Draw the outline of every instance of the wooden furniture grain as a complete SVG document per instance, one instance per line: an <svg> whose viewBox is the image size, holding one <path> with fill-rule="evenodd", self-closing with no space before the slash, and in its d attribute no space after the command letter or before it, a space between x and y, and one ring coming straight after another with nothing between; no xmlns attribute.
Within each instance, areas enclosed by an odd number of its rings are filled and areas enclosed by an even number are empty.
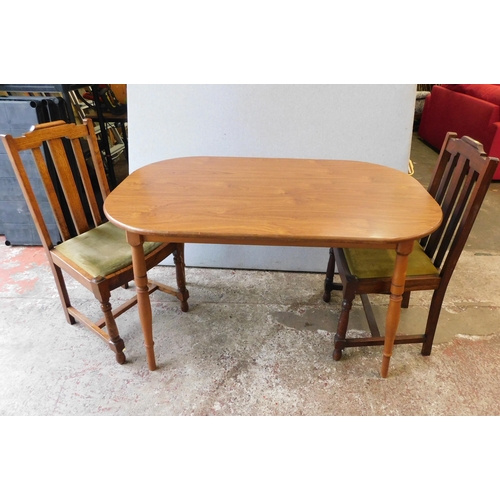
<svg viewBox="0 0 500 500"><path fill-rule="evenodd" d="M442 213L437 203L415 179L394 169L366 162L298 159L207 157L188 157L157 162L134 171L105 199L104 210L109 220L127 232L127 239L132 247L134 275L138 293L138 304L144 336L149 368L156 369L153 341L151 305L147 293L143 243L149 241L168 241L190 243L331 247L367 247L396 249L397 255L393 277L381 374L387 376L393 341L398 324L408 256L412 250L414 240L432 233L441 223Z"/></svg>
<svg viewBox="0 0 500 500"><path fill-rule="evenodd" d="M444 218L439 228L429 236L414 243L414 251L410 253L402 303L402 307L409 307L410 292L421 290L433 290L425 331L422 335L397 335L394 343L422 343L421 355L430 355L442 305L448 285L497 167L499 159L487 157L481 144L468 137L458 139L456 133L448 133L443 144L428 190L429 194L434 197L443 210ZM325 283L324 301L329 302L332 290L343 290L342 310L339 317L333 356L335 360L341 359L343 349L349 347L379 345L384 343L384 339L380 334L368 296L370 294L391 294L391 278L396 256L394 250L369 249L331 248ZM371 336L364 338L346 338L350 310L356 294L361 297ZM341 284L333 282L335 263L338 268Z"/></svg>
<svg viewBox="0 0 500 500"><path fill-rule="evenodd" d="M119 334L115 318L137 303L136 295L113 311L110 302L111 291L121 286L127 287L128 282L133 279L131 249L125 238L125 232L105 220L102 213L102 203L109 194L109 188L92 121L85 119L82 125L70 124L60 121L38 125L21 137L15 138L10 135L2 135L2 139L32 216L47 256L56 284L67 321L72 325L78 320L106 340L115 354L118 363L125 363L124 343ZM183 311L187 311L189 294L185 286L182 242L146 243L143 250L145 256L144 265L148 270L173 253L177 270L177 289L153 282L146 282L147 294L159 289L178 297ZM65 283L64 271L94 294L99 301L104 318L94 321L72 306ZM53 241L45 223L46 207L41 207L32 187L33 177L28 173L34 169L38 171L58 226L61 242ZM52 176L48 166L49 160L54 166L55 172ZM73 170L70 165L76 163L77 169ZM82 190L76 189L79 184L83 186ZM69 211L70 217L63 216ZM86 159L84 151L89 152Z"/></svg>

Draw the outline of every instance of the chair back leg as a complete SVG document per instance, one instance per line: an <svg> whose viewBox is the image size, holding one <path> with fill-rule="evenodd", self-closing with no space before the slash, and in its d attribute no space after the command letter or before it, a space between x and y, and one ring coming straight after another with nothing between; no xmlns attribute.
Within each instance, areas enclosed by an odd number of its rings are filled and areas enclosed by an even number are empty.
<svg viewBox="0 0 500 500"><path fill-rule="evenodd" d="M434 291L431 302L428 315L424 337L424 342L422 346L421 354L428 357L431 353L435 334L442 307L442 305L446 291L447 286L442 286Z"/></svg>
<svg viewBox="0 0 500 500"><path fill-rule="evenodd" d="M411 292L409 291L405 291L403 294L402 302L401 307L404 308L408 308L409 306Z"/></svg>
<svg viewBox="0 0 500 500"><path fill-rule="evenodd" d="M76 322L75 318L69 313L71 306L70 298L67 290L62 270L53 263L53 262L49 257L49 263L51 270L53 274L56 285L63 309L67 322L73 326Z"/></svg>
<svg viewBox="0 0 500 500"><path fill-rule="evenodd" d="M189 297L189 293L186 287L185 269L184 254L184 244L177 244L176 249L173 253L173 260L175 265L176 271L176 278L178 290L178 297L181 302L181 310L184 312L188 312L189 306L187 301Z"/></svg>
<svg viewBox="0 0 500 500"><path fill-rule="evenodd" d="M324 293L323 298L324 302L329 303L331 299L331 292L333 289L333 283L335 267L335 261L334 252L333 248L330 248L329 253L329 259L325 278L324 287Z"/></svg>

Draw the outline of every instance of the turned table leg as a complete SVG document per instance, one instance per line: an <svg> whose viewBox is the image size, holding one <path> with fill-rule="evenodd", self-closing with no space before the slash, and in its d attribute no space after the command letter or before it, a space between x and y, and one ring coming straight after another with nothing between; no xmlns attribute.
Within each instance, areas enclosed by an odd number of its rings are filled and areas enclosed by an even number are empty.
<svg viewBox="0 0 500 500"><path fill-rule="evenodd" d="M387 379L390 360L392 353L394 341L399 323L407 270L408 258L413 248L413 241L399 243L396 249L396 258L395 267L390 290L390 300L386 320L386 324L383 357L381 371L381 376Z"/></svg>
<svg viewBox="0 0 500 500"><path fill-rule="evenodd" d="M134 279L137 291L137 299L139 315L142 326L148 364L150 370L153 371L157 368L155 359L154 346L152 327L152 312L150 300L146 265L143 244L143 238L139 235L131 233L127 233L127 240L131 246L132 252L132 258L134 274Z"/></svg>

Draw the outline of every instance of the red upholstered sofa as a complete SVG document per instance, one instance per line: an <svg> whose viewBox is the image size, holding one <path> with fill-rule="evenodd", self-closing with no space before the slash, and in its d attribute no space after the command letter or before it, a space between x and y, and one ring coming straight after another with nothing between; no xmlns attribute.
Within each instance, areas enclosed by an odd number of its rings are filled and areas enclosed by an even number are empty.
<svg viewBox="0 0 500 500"><path fill-rule="evenodd" d="M459 137L466 135L482 143L487 154L494 157L500 158L500 84L447 84L433 86L431 92L426 99L418 131L419 137L436 149L440 149L446 134L449 131L457 133ZM500 180L500 165L492 179Z"/></svg>

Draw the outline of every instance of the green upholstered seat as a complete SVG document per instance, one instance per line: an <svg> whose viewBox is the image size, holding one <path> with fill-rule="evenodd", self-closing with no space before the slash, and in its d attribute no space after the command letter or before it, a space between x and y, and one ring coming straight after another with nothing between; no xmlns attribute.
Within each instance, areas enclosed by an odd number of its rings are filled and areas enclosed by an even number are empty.
<svg viewBox="0 0 500 500"><path fill-rule="evenodd" d="M94 277L100 276L104 277L132 264L131 249L129 244L126 240L125 231L108 222L60 244L55 247L58 252L75 263L81 268ZM144 251L146 255L162 244L150 241L144 244Z"/></svg>
<svg viewBox="0 0 500 500"><path fill-rule="evenodd" d="M361 279L392 277L394 270L396 255L395 250L385 249L344 249L345 256L351 273ZM412 252L409 257L407 272L407 276L439 275L439 270L435 267L418 242L415 242Z"/></svg>

